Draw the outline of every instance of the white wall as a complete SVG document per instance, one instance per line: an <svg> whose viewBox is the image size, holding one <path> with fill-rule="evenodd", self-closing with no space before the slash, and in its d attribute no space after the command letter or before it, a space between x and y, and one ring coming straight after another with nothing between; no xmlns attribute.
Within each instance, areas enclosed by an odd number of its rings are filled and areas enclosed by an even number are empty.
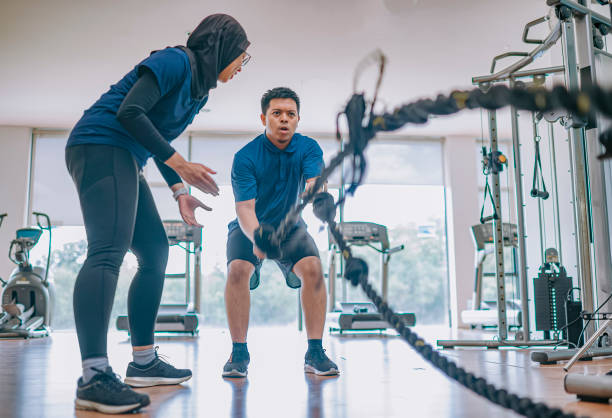
<svg viewBox="0 0 612 418"><path fill-rule="evenodd" d="M0 213L8 213L0 229L0 277L7 279L14 266L7 257L10 241L14 238L15 230L22 227L26 224L27 206L27 199L29 183L28 173L29 169L31 140L31 128L19 127L0 126Z"/></svg>
<svg viewBox="0 0 612 418"><path fill-rule="evenodd" d="M249 49L253 59L237 77L214 90L206 107L211 112L201 112L194 120L193 129L244 130L258 129L258 99L270 87L285 85L295 88L303 102L301 130L325 131L334 129L335 115L345 104L352 90L353 73L359 62L375 48L380 48L389 56L379 98L389 108L406 101L470 86L471 77L488 73L491 58L503 51L524 50L521 39L524 24L547 13L545 0L486 1L482 0L339 0L283 1L261 0L257 1L227 0L221 2L152 0L108 1L41 0L16 1L0 0L0 50L3 56L0 71L0 124L56 128L69 128L97 98L152 50L184 43L187 34L209 13L230 13L242 23L251 42ZM438 136L447 133L473 133L478 125L477 114L474 118L456 117L452 125L443 123L411 128L414 134ZM370 91L374 82L374 72L367 71L359 88ZM301 22L316 22L316 26L295 24ZM541 32L536 27L534 37Z"/></svg>

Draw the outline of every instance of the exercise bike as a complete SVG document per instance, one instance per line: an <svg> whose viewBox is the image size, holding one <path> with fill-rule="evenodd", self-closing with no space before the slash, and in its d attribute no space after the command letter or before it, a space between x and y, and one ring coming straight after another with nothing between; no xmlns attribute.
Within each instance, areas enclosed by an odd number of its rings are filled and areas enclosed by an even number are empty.
<svg viewBox="0 0 612 418"><path fill-rule="evenodd" d="M16 231L16 238L11 241L9 252L9 259L17 266L11 274L8 281L0 280L2 284L0 320L0 338L28 338L49 336L53 309L54 291L53 285L48 279L51 251L51 225L49 217L45 213L33 212L36 219L37 227L29 228L21 228ZM29 252L38 242L44 231L49 233L49 246L46 267L32 266L29 260ZM6 215L0 215L0 225Z"/></svg>

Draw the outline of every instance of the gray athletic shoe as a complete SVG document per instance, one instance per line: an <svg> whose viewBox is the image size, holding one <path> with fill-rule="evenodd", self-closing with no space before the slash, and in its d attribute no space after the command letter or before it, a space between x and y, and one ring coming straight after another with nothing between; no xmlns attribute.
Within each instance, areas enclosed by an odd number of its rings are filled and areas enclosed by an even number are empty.
<svg viewBox="0 0 612 418"><path fill-rule="evenodd" d="M339 370L337 365L327 357L324 349L319 349L315 350L309 350L306 352L305 359L304 369L306 373L311 373L322 376L330 376L339 374Z"/></svg>
<svg viewBox="0 0 612 418"><path fill-rule="evenodd" d="M233 352L229 359L224 366L222 374L223 377L240 378L246 377L248 373L248 366L250 362L250 357L248 352Z"/></svg>
<svg viewBox="0 0 612 418"><path fill-rule="evenodd" d="M111 367L107 367L105 371L94 369L99 372L91 378L89 382L83 383L83 379L79 377L76 395L75 408L83 410L92 410L108 414L117 414L129 412L134 412L145 406L151 404L148 395L136 392L127 385L120 381L120 377L113 373Z"/></svg>
<svg viewBox="0 0 612 418"><path fill-rule="evenodd" d="M125 383L134 387L145 387L161 385L174 385L179 384L188 380L192 377L192 372L188 369L178 369L160 358L156 351L154 360L150 363L146 365L139 365L134 362L129 363L127 369Z"/></svg>

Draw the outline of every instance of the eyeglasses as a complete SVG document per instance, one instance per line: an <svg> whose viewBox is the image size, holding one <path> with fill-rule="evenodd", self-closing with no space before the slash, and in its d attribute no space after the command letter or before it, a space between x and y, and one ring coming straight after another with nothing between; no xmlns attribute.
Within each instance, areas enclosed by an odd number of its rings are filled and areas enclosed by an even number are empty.
<svg viewBox="0 0 612 418"><path fill-rule="evenodd" d="M245 56L243 58L241 65L243 67L250 61L251 57L251 55L245 52Z"/></svg>

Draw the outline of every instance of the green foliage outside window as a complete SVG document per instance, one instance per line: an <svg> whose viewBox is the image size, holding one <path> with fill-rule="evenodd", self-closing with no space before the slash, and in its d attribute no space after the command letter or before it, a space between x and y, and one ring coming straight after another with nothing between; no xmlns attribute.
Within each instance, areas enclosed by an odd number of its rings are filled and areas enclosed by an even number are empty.
<svg viewBox="0 0 612 418"><path fill-rule="evenodd" d="M392 255L389 270L389 301L396 310L416 313L418 324L445 323L448 310L446 288L447 272L444 225L438 222L433 236L425 238L419 237L416 225L398 227L389 231L394 245L405 244L405 250ZM266 261L262 267L261 284L251 295L251 325L284 325L297 320L297 290L288 288L280 271L273 262ZM73 328L72 294L75 280L86 253L86 241L67 243L52 252L51 276L56 288L56 306L53 322L54 329L66 329ZM216 265L212 272L203 275L202 290L202 302L203 326L226 326L224 291L226 271L224 265ZM127 313L127 296L130 282L137 269L125 262L121 269L111 319L110 328L114 327L115 316ZM370 279L380 292L380 254L367 247L356 247L355 254L365 258L370 267ZM184 287L166 285L164 300L182 300L184 296ZM366 301L365 297L359 289L349 289L348 301ZM320 248L324 272L327 268L327 248ZM337 300L340 300L342 282L337 282ZM44 264L44 258L36 264Z"/></svg>

